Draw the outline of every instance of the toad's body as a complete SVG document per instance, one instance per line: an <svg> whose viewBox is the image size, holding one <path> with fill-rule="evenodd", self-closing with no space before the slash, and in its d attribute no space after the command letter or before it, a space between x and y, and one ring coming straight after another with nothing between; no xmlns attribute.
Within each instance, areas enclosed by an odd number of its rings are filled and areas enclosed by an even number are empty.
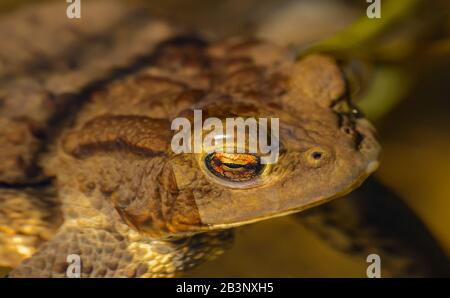
<svg viewBox="0 0 450 298"><path fill-rule="evenodd" d="M169 276L204 258L221 252L228 232L216 232L197 235L178 246L189 251L182 251L172 242L161 242L160 246L167 246L167 255L156 253L152 239L161 239L226 228L307 208L348 192L376 168L379 150L369 123L354 112L345 95L345 84L341 73L333 60L322 56L310 56L297 63L285 50L263 42L237 39L207 46L194 39L176 39L167 41L156 48L151 64L134 74L127 75L95 91L77 116L73 127L63 134L55 158L47 167L58 179L58 193L61 199L65 222L53 240L45 244L37 254L12 272L11 276L65 276L66 255L75 254L81 255L85 276ZM192 109L201 109L205 117L259 117L263 115L280 118L280 141L282 148L279 159L259 184L249 188L231 187L209 177L199 154L173 154L170 145L172 134L170 123L175 117L192 115ZM196 241L206 241L207 245L189 245ZM179 262L173 260L181 254Z"/></svg>
<svg viewBox="0 0 450 298"><path fill-rule="evenodd" d="M307 209L347 193L356 187L377 168L380 148L374 136L373 128L350 103L343 74L332 58L319 55L307 56L297 62L291 52L266 42L244 39L232 39L218 43L208 44L153 21L147 27L157 31L153 41L143 42L148 49L147 59L105 80L101 75L114 66L110 59L98 64L75 63L75 69L61 71L58 62L39 81L54 98L67 98L67 94L75 95L73 102L84 103L74 117L73 123L62 130L48 154L39 155L44 167L43 175L55 177L58 197L61 203L64 221L55 236L38 236L50 240L43 244L33 256L20 264L9 276L66 276L68 254L76 254L81 257L82 277L136 276L141 277L172 276L223 252L230 242L231 234L227 228ZM280 122L279 132L280 154L278 161L263 171L248 172L241 164L217 163L225 157L186 153L175 154L170 147L172 135L171 122L176 117L192 117L194 108L202 110L204 117L278 118ZM14 171L2 171L3 183L26 182L28 173L21 171L20 165L10 164ZM19 246L8 240L18 229L12 228L0 238L8 249L3 258L16 254ZM27 208L22 208L16 217L0 217L3 226L14 226L15 218L27 217ZM2 196L33 201L25 193L10 190ZM215 165L232 173L223 178L217 168L205 166L208 160L215 160ZM245 187L233 178L233 171L239 171L246 177ZM68 94L62 86L84 72L83 80L75 80ZM16 121L15 125L22 125L23 118L3 116L2 121ZM9 155L22 154L11 150L16 144L5 138ZM40 122L45 129L54 115ZM257 163L257 155L248 155L241 160L249 159ZM37 222L46 222L50 216L38 216ZM19 82L2 82L11 89ZM85 58L99 53L86 50ZM48 207L35 204L37 212ZM21 232L33 236L37 232Z"/></svg>

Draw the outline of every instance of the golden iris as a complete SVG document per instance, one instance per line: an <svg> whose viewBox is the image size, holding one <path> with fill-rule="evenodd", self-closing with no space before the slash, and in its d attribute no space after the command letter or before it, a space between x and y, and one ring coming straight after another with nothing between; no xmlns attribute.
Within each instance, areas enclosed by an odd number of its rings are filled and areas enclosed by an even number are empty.
<svg viewBox="0 0 450 298"><path fill-rule="evenodd" d="M261 174L265 165L261 164L260 158L256 155L244 153L223 153L216 152L208 154L205 158L205 164L207 169L216 176L223 179L234 182L245 182L253 179Z"/></svg>

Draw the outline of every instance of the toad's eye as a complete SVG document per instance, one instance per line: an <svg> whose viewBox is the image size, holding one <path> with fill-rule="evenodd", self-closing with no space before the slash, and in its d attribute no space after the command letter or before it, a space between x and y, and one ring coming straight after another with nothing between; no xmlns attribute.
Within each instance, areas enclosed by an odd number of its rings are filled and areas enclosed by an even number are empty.
<svg viewBox="0 0 450 298"><path fill-rule="evenodd" d="M264 170L265 166L258 156L252 154L238 153L223 153L216 152L206 155L204 160L207 170L215 176L229 182L244 183L249 182L259 177Z"/></svg>

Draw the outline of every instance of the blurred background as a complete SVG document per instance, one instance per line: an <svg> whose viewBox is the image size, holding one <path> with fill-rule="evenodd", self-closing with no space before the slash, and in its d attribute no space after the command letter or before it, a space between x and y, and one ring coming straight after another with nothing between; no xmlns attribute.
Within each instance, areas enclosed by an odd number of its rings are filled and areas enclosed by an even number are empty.
<svg viewBox="0 0 450 298"><path fill-rule="evenodd" d="M360 81L356 83L355 96L364 113L375 122L384 151L382 164L375 176L404 200L424 222L450 257L450 2L445 0L423 1L416 0L400 1L382 0L382 19L367 19L366 14L367 2L362 0L347 1L315 0L296 1L290 0L245 0L193 1L189 0L143 1L133 0L142 3L154 14L199 31L208 38L219 39L235 35L255 35L292 48L301 53L318 50L332 53L343 60L353 56L366 62L371 71ZM283 217L239 228L236 233L235 245L225 255L194 270L187 276L198 277L365 277L367 265L365 259L345 255L334 250L291 217ZM44 1L30 0L0 0L0 13L5 14L22 6Z"/></svg>

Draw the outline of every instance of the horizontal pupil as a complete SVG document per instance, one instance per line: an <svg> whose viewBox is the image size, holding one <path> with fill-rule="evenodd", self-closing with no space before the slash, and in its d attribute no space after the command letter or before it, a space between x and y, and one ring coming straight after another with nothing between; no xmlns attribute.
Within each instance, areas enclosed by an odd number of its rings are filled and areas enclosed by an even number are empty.
<svg viewBox="0 0 450 298"><path fill-rule="evenodd" d="M230 168L239 168L243 167L243 165L231 163L224 163L222 164Z"/></svg>
<svg viewBox="0 0 450 298"><path fill-rule="evenodd" d="M251 169L255 168L256 164L246 164L246 165L230 163L221 163L224 165L230 168L240 168Z"/></svg>

